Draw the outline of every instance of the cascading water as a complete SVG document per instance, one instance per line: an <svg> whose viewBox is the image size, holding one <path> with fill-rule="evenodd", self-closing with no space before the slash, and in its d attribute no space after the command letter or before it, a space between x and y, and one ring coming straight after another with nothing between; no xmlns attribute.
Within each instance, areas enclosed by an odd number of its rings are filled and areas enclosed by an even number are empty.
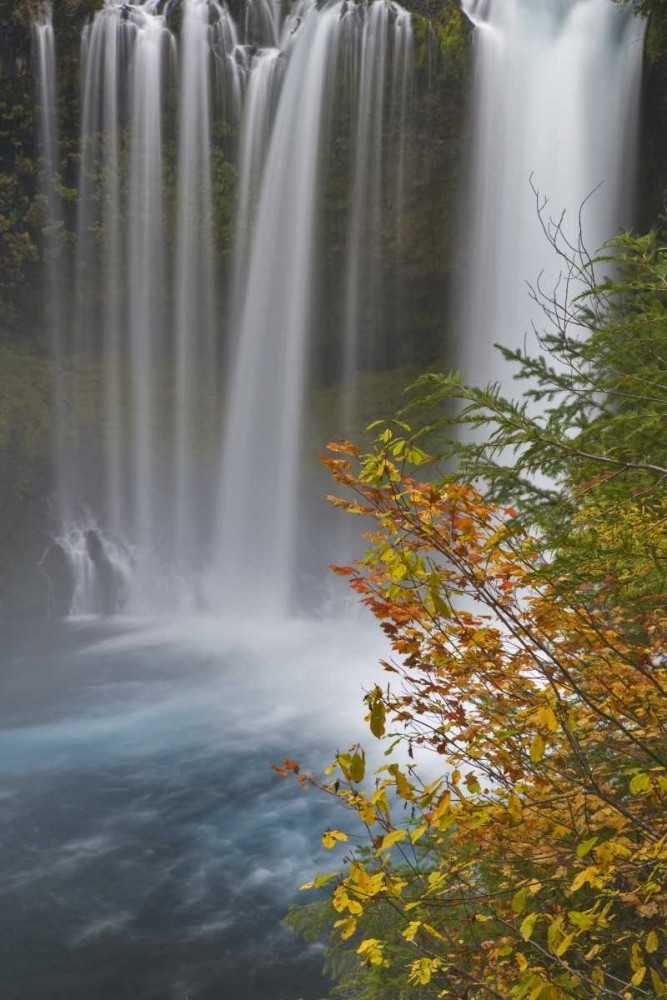
<svg viewBox="0 0 667 1000"><path fill-rule="evenodd" d="M386 327L392 321L387 313L379 323L377 315L381 307L380 289L382 277L382 236L386 221L383 215L383 182L388 163L395 166L394 210L391 220L399 237L403 211L405 156L403 140L413 42L410 15L385 3L374 3L366 14L363 8L356 8L353 16L351 45L349 42L348 61L353 83L351 90L355 131L351 205L349 211L345 289L345 343L343 363L344 378L349 379L361 367L376 367L387 344L376 341L387 334ZM395 135L391 131L391 125L397 126Z"/></svg>
<svg viewBox="0 0 667 1000"><path fill-rule="evenodd" d="M93 550L117 567L129 608L155 610L200 605L287 610L301 569L299 550L316 540L317 527L308 524L303 454L310 394L325 356L331 373L347 387L338 400L337 428L355 427L358 405L357 372L397 365L397 343L406 325L399 306L407 259L401 256L415 153L405 145L414 77L411 16L389 0L366 4L298 2L286 17L272 0L249 0L238 26L219 0L186 0L166 6L156 0L108 0L86 29L82 42L82 122L73 308L67 316L58 254L47 276L56 368L70 388L58 391L56 445L63 546L80 567ZM630 12L607 0L465 1L477 29L477 74L470 258L461 360L477 381L499 376L490 344L522 336L532 320L524 280L534 277L545 250L529 185L530 174L559 214L563 207L574 217L585 195L604 180L584 219L589 245L596 246L622 222L634 121L641 50L641 28ZM36 28L47 231L55 241L62 213L55 182L58 160L55 60L51 28ZM346 177L338 258L321 237L323 205L334 168ZM229 261L221 264L230 236L219 223L220 203L235 194L236 235ZM317 337L327 309L325 290L336 297L337 334L323 353ZM92 611L84 580L76 608ZM103 429L97 452L90 442L95 418ZM324 258L338 261L335 274L326 273ZM334 148L348 149L347 160L331 158ZM229 164L239 165L234 192Z"/></svg>
<svg viewBox="0 0 667 1000"><path fill-rule="evenodd" d="M315 199L325 101L330 98L341 28L341 4L335 4L318 13L310 0L295 7L284 27L284 48L289 59L266 160L250 251L237 346L232 364L221 475L221 519L218 564L229 586L223 588L225 604L238 594L245 605L252 593L262 606L284 611L288 603L294 553L294 528L296 520L302 422L315 245ZM256 481L256 469L262 469L262 484Z"/></svg>
<svg viewBox="0 0 667 1000"><path fill-rule="evenodd" d="M62 266L63 208L57 181L60 171L57 96L55 37L49 11L48 19L34 26L34 38L37 57L37 90L40 129L39 134L42 158L42 174L41 181L46 203L47 215L45 231L46 275L46 325L50 332L54 363L54 444L57 494L60 499L60 519L68 515L63 505L67 458L65 422L64 371L66 356L64 341L65 311L65 274Z"/></svg>
<svg viewBox="0 0 667 1000"><path fill-rule="evenodd" d="M381 279L380 235L387 189L402 203L405 126L412 43L409 15L387 0L370 5L297 3L285 20L272 0L250 0L238 31L225 5L212 0L182 0L177 6L146 0L129 4L108 0L86 29L82 41L82 116L75 272L75 300L61 354L72 370L73 394L59 467L64 511L61 544L79 569L77 610L93 610L87 554L93 536L122 575L129 606L137 611L200 604L203 598L200 580L208 581L206 599L218 608L233 597L286 609L295 575L295 527L301 519L302 431L311 381L313 306L322 277L317 236L323 175L322 157L342 74L351 109L361 102L362 112L354 118L353 197L346 265L347 301L355 311ZM239 129L235 251L227 277L221 269L217 211L231 147L225 135ZM100 379L103 462L91 464L90 398L80 389ZM356 318L335 370L350 370L363 355ZM222 451L220 477L210 457ZM397 161L396 170L381 169L382 159ZM49 218L56 220L58 207L49 201ZM254 482L257 467L269 489Z"/></svg>
<svg viewBox="0 0 667 1000"><path fill-rule="evenodd" d="M248 264L248 249L252 231L253 207L256 201L264 167L277 95L279 91L279 78L285 62L278 47L260 49L254 56L251 64L242 125L239 162L239 187L237 203L237 221L232 298L232 304L230 312L232 329L237 328L241 319L245 289L245 280Z"/></svg>
<svg viewBox="0 0 667 1000"><path fill-rule="evenodd" d="M564 230L576 241L579 209L595 189L582 214L583 240L591 253L632 220L632 165L635 154L644 22L633 16L632 5L622 6L603 0L466 0L464 6L476 26L475 134L472 155L472 181L468 252L459 355L460 363L477 385L500 380L509 374L493 344L519 348L535 323L542 326L537 308L530 302L528 285L538 279L547 291L554 288L559 268L542 231L530 182L549 203L545 215L558 220L565 210Z"/></svg>
<svg viewBox="0 0 667 1000"><path fill-rule="evenodd" d="M147 586L148 562L154 549L156 517L155 421L154 414L158 360L164 352L164 290L167 278L164 253L162 133L162 105L166 33L161 19L148 8L131 24L134 30L130 95L130 116L131 138L129 157L130 192L129 199L130 223L128 237L128 325L132 416L130 478L135 487L132 508L133 532L138 554L138 581L140 594Z"/></svg>
<svg viewBox="0 0 667 1000"><path fill-rule="evenodd" d="M198 487L195 460L198 430L209 442L217 420L217 366L215 254L211 207L211 107L210 40L209 5L206 0L187 0L183 8L180 53L180 104L176 265L176 308L174 417L175 429L173 493L175 498L173 534L176 557L183 566L197 549L194 533L207 514L197 502ZM222 8L212 5L219 24L223 16Z"/></svg>

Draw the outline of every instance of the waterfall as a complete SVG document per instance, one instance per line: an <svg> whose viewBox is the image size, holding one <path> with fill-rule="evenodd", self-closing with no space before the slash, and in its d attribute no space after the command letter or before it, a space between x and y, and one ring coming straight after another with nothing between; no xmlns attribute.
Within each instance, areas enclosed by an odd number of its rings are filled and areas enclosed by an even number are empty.
<svg viewBox="0 0 667 1000"><path fill-rule="evenodd" d="M67 459L64 379L66 359L64 339L65 327L65 270L63 264L63 207L58 185L60 169L55 40L52 22L50 18L34 26L34 39L36 52L38 113L40 150L42 158L40 179L46 208L44 224L44 250L46 261L46 324L49 329L54 361L53 401L54 405L54 446L56 479L59 513L61 519L67 515L64 499L65 494L64 485L67 475Z"/></svg>
<svg viewBox="0 0 667 1000"><path fill-rule="evenodd" d="M265 48L259 50L254 56L251 64L242 127L239 162L239 182L232 304L230 312L232 329L237 328L241 318L248 261L248 251L252 227L253 211L262 177L283 64L280 48Z"/></svg>
<svg viewBox="0 0 667 1000"><path fill-rule="evenodd" d="M127 253L129 265L128 320L132 426L130 470L134 487L133 510L133 535L139 556L139 590L144 589L154 547L157 509L155 456L156 442L155 400L158 363L164 352L164 291L167 280L164 255L162 132L163 81L165 50L165 31L161 18L149 10L141 12L132 25L134 30L130 96L130 123L131 127L129 208L130 214Z"/></svg>
<svg viewBox="0 0 667 1000"><path fill-rule="evenodd" d="M317 181L325 102L331 99L331 82L336 66L341 27L341 3L318 10L310 0L297 5L284 26L282 50L289 59L268 150L250 248L237 347L231 366L221 472L221 517L218 562L226 604L238 595L247 607L251 598L276 611L288 608L293 568L305 382L314 267Z"/></svg>
<svg viewBox="0 0 667 1000"><path fill-rule="evenodd" d="M635 17L631 8L605 0L468 0L464 4L476 27L476 73L468 249L459 353L460 363L477 385L500 380L509 375L493 344L519 348L535 323L540 328L540 313L530 300L528 286L539 279L545 290L553 290L560 270L542 232L529 179L547 202L546 216L558 219L565 210L564 228L569 237L577 240L579 209L597 187L582 213L583 238L590 253L632 221L632 162L635 155L644 22Z"/></svg>
<svg viewBox="0 0 667 1000"><path fill-rule="evenodd" d="M382 310L381 289L384 269L388 263L382 256L382 240L387 228L385 200L386 176L393 170L395 178L391 195L392 209L390 219L396 230L396 247L400 248L405 186L405 130L413 45L411 19L408 13L387 3L373 3L367 13L362 6L355 9L347 59L352 80L351 95L354 135L350 207L348 225L344 299L345 303L344 328L343 377L349 380L360 368L371 368L385 364L390 350L390 330L396 317ZM348 395L343 421L348 427L353 421L352 395Z"/></svg>
<svg viewBox="0 0 667 1000"><path fill-rule="evenodd" d="M180 51L180 103L176 264L175 409L175 439L173 468L175 505L173 534L176 556L184 565L197 549L197 528L206 513L197 502L198 486L195 461L198 433L209 441L217 419L217 344L216 331L217 299L215 283L215 252L211 208L211 131L210 14L208 0L186 0L183 10ZM225 15L222 9L214 5L219 24Z"/></svg>
<svg viewBox="0 0 667 1000"><path fill-rule="evenodd" d="M312 499L326 490L314 478L316 438L311 431L312 395L339 382L330 432L356 430L365 404L358 386L410 358L404 288L421 231L415 236L409 213L427 188L418 150L411 148L411 121L413 87L433 74L426 34L417 60L411 15L391 0L368 2L298 0L286 14L277 0L247 0L237 23L222 0L107 0L82 32L82 105L75 250L70 263L59 251L64 227L58 175L57 83L53 31L48 24L35 28L46 229L46 292L56 374L55 451L61 519L59 544L79 582L73 606L83 612L113 606L160 613L205 605L214 611L288 614L304 575L334 554L319 539L330 527ZM524 283L550 267L529 184L530 174L558 216L564 207L575 222L581 201L603 180L584 217L586 239L593 248L626 220L637 100L642 28L630 11L605 0L464 0L476 27L476 81L468 257L461 358L477 381L500 377L492 342L517 343L533 319ZM71 264L73 295L64 293Z"/></svg>
<svg viewBox="0 0 667 1000"><path fill-rule="evenodd" d="M198 448L214 449L219 434L218 373L219 338L216 327L216 262L211 164L213 104L217 99L224 113L239 111L244 68L235 26L225 7L211 0L184 0L179 40L172 35L160 0L129 4L108 0L83 31L81 47L82 104L74 297L61 354L74 369L71 417L56 416L64 446L57 458L62 512L61 542L79 569L86 562L85 534L94 531L128 578L124 591L130 605L138 610L194 602L191 580L213 519L214 480L202 481L202 469L211 459L198 457ZM101 425L103 461L91 469L89 454L90 398L84 393L99 371L102 392ZM166 108L172 88L178 88L179 128L176 154L166 127ZM82 573L77 610L92 610ZM168 199L170 173L178 178Z"/></svg>

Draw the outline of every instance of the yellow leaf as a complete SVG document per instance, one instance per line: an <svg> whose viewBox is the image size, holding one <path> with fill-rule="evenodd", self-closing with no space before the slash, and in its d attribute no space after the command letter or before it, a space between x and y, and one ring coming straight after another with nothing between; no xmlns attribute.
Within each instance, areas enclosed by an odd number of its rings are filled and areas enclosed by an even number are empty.
<svg viewBox="0 0 667 1000"><path fill-rule="evenodd" d="M525 917L520 927L520 933L523 939L526 941L530 940L538 917L538 913L532 913Z"/></svg>
<svg viewBox="0 0 667 1000"><path fill-rule="evenodd" d="M615 855L614 845L608 841L596 848L595 853L596 860L603 871L603 872L607 872Z"/></svg>
<svg viewBox="0 0 667 1000"><path fill-rule="evenodd" d="M383 699L383 694L380 687L377 685L368 697L368 701L370 709L369 719L371 731L377 738L381 738L385 734L386 710ZM400 579L407 574L407 567L403 564L399 564L393 575L396 582L400 582Z"/></svg>
<svg viewBox="0 0 667 1000"><path fill-rule="evenodd" d="M563 919L562 915L553 919L548 929L547 939L549 950L554 951L562 936L562 929Z"/></svg>
<svg viewBox="0 0 667 1000"><path fill-rule="evenodd" d="M542 980L537 976L533 976L533 987L529 994L528 1000L537 1000L545 990L547 987L547 983Z"/></svg>
<svg viewBox="0 0 667 1000"><path fill-rule="evenodd" d="M560 943L556 949L555 953L557 957L562 957L567 951L571 945L576 934L572 933L563 938L563 939Z"/></svg>
<svg viewBox="0 0 667 1000"><path fill-rule="evenodd" d="M538 713L538 724L542 727L547 729L552 732L558 731L558 722L555 714L551 706L541 707Z"/></svg>
<svg viewBox="0 0 667 1000"><path fill-rule="evenodd" d="M383 964L383 953L384 943L377 939L366 939L360 945L356 952L372 965L379 965Z"/></svg>
<svg viewBox="0 0 667 1000"><path fill-rule="evenodd" d="M414 789L412 785L397 765L392 765L388 768L395 780L398 795L403 799L410 800L414 799Z"/></svg>
<svg viewBox="0 0 667 1000"><path fill-rule="evenodd" d="M342 884L336 887L333 896L333 907L337 912L341 912L347 908L349 898L345 888Z"/></svg>
<svg viewBox="0 0 667 1000"><path fill-rule="evenodd" d="M530 758L533 763L539 763L544 756L545 750L545 743L543 737L538 732L533 739L530 749Z"/></svg>
<svg viewBox="0 0 667 1000"><path fill-rule="evenodd" d="M426 931L433 936L439 940L444 942L446 940L440 932L438 931L431 925L424 923L423 926L425 931Z"/></svg>
<svg viewBox="0 0 667 1000"><path fill-rule="evenodd" d="M653 930L648 933L646 940L645 947L647 953L652 954L656 952L658 948L658 936L655 930Z"/></svg>
<svg viewBox="0 0 667 1000"><path fill-rule="evenodd" d="M517 825L521 824L523 809L521 801L517 795L511 795L507 808L513 823L513 825Z"/></svg>
<svg viewBox="0 0 667 1000"><path fill-rule="evenodd" d="M437 825L440 820L450 811L451 805L451 793L446 790L440 798L437 805L430 816L430 820L433 825Z"/></svg>
<svg viewBox="0 0 667 1000"><path fill-rule="evenodd" d="M651 968L650 973L653 988L657 996L662 997L667 994L667 988L656 971Z"/></svg>
<svg viewBox="0 0 667 1000"><path fill-rule="evenodd" d="M599 837L595 836L579 844L577 848L576 853L579 858L585 857L595 845Z"/></svg>
<svg viewBox="0 0 667 1000"><path fill-rule="evenodd" d="M580 929L585 931L590 929L593 925L595 921L595 916L589 913L574 911L568 911L568 917L571 923Z"/></svg>
<svg viewBox="0 0 667 1000"><path fill-rule="evenodd" d="M414 984L419 985L427 985L431 980L433 973L440 967L440 963L438 959L421 958L411 964L410 968L409 981Z"/></svg>
<svg viewBox="0 0 667 1000"><path fill-rule="evenodd" d="M357 808L362 819L367 825L371 825L376 822L377 818L375 810L371 802L364 800Z"/></svg>
<svg viewBox="0 0 667 1000"><path fill-rule="evenodd" d="M642 983L647 971L645 965L636 970L631 980L631 985L638 986Z"/></svg>
<svg viewBox="0 0 667 1000"><path fill-rule="evenodd" d="M405 839L408 835L408 831L404 829L395 830L387 834L382 841L376 852L378 855L384 851L388 850L397 843Z"/></svg>
<svg viewBox="0 0 667 1000"><path fill-rule="evenodd" d="M421 925L421 921L413 921L409 923L407 928L402 932L402 936L407 940L411 942L413 941Z"/></svg>
<svg viewBox="0 0 667 1000"><path fill-rule="evenodd" d="M648 774L641 772L635 774L630 782L630 792L633 794L638 794L651 788L651 780Z"/></svg>
<svg viewBox="0 0 667 1000"><path fill-rule="evenodd" d="M426 833L428 829L428 825L423 825L413 831L410 835L410 840L413 845Z"/></svg>
<svg viewBox="0 0 667 1000"><path fill-rule="evenodd" d="M597 873L597 869L593 867L588 867L579 873L573 881L570 887L570 892L575 892L587 883L592 887L603 887L603 882Z"/></svg>
<svg viewBox="0 0 667 1000"><path fill-rule="evenodd" d="M340 935L342 940L347 940L355 933L357 926L357 920L351 916L350 917L335 922L334 927L341 928Z"/></svg>
<svg viewBox="0 0 667 1000"><path fill-rule="evenodd" d="M348 840L347 834L336 830L327 830L322 837L322 841L323 845L326 849L330 849L334 848L337 842L344 842Z"/></svg>

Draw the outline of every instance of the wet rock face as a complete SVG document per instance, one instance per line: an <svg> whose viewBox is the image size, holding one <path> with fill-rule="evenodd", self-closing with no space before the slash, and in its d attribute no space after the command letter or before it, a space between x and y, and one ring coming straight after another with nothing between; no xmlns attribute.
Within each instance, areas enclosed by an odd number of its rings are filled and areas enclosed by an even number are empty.
<svg viewBox="0 0 667 1000"><path fill-rule="evenodd" d="M639 222L642 229L647 229L658 223L661 229L667 228L667 9L656 7L650 14L646 38L644 63L642 103L642 143L640 153L640 215Z"/></svg>
<svg viewBox="0 0 667 1000"><path fill-rule="evenodd" d="M49 590L48 611L49 617L62 618L66 617L71 613L76 584L74 568L68 555L61 543L56 542L49 547L42 560L41 567L49 581Z"/></svg>

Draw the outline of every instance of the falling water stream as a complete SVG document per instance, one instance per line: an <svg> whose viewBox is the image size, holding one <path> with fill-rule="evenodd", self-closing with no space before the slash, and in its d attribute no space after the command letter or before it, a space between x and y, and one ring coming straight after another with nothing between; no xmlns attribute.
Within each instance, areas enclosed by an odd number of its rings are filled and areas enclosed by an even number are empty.
<svg viewBox="0 0 667 1000"><path fill-rule="evenodd" d="M300 569L299 549L317 529L303 530L304 428L313 380L313 344L319 320L318 291L324 279L320 237L322 190L341 85L351 115L350 206L344 270L345 326L335 373L348 378L359 366L384 366L381 335L382 235L389 219L397 235L401 225L412 46L411 16L389 0L369 5L299 2L286 14L269 0L249 2L239 29L224 5L211 0L183 0L178 31L173 30L168 7L153 0L129 4L108 0L85 29L82 40L82 111L74 301L55 353L70 374L68 394L57 409L56 460L63 522L60 537L78 580L75 610L100 610L89 582L98 571L89 562L91 544L121 581L124 606L139 612L208 607L222 612L261 605L283 615L293 606ZM220 173L229 158L238 164L235 243L229 268L219 268L221 234L216 226L216 198L230 177ZM89 415L75 388L99 376L103 398L103 460L92 467L87 456ZM45 160L56 155L57 118L51 96L56 86L54 57L45 55L41 76ZM398 164L388 207L383 177L394 158ZM39 50L45 52L51 28L38 28ZM46 201L54 226L59 209L52 191ZM50 280L51 309L55 316L57 282ZM236 146L225 136L238 132ZM175 100L176 115L165 112Z"/></svg>
<svg viewBox="0 0 667 1000"><path fill-rule="evenodd" d="M297 5L284 27L289 59L266 160L251 243L238 340L232 365L221 472L221 518L218 565L229 584L224 600L240 594L243 601L252 593L262 606L285 612L289 596L294 544L308 328L311 320L317 176L326 98L330 96L341 23L341 5L333 4L314 17L312 0ZM262 483L256 480L260 468Z"/></svg>
<svg viewBox="0 0 667 1000"><path fill-rule="evenodd" d="M539 282L546 292L554 290L561 267L547 242L538 217L536 192L544 203L543 220L563 220L564 233L575 243L579 237L579 209L584 243L591 253L633 221L633 196L644 23L633 15L632 8L598 0L466 0L465 7L476 26L476 72L468 250L458 350L461 365L479 385L512 377L493 346L496 342L514 348L521 346L533 323L542 328L540 313L530 300L528 285Z"/></svg>
<svg viewBox="0 0 667 1000"><path fill-rule="evenodd" d="M37 60L37 91L39 114L39 137L43 164L41 182L47 208L45 235L46 266L45 270L48 310L45 320L49 329L54 363L54 385L53 390L55 431L53 441L58 493L61 500L59 515L65 521L69 515L62 505L65 495L64 484L67 468L67 452L64 436L65 421L61 386L65 359L64 331L65 313L64 287L65 283L61 260L60 245L63 214L61 199L57 185L60 169L58 117L57 104L58 97L55 35L50 19L33 27Z"/></svg>
<svg viewBox="0 0 667 1000"><path fill-rule="evenodd" d="M117 592L116 606L147 613L200 608L238 613L258 606L284 616L296 605L305 554L320 530L306 517L309 473L304 450L325 284L323 206L336 120L347 117L349 152L348 198L340 286L342 328L329 355L329 367L346 386L360 370L391 368L401 295L400 251L406 210L406 145L414 71L412 17L391 0L362 4L300 0L286 13L270 0L251 0L239 26L218 0L182 0L177 31L159 0L125 4L108 0L83 32L81 146L73 304L65 309L62 255L54 253L63 211L56 183L58 152L57 75L53 30L48 23L35 28L45 195L48 214L46 286L56 374L55 447L62 544L79 582L74 607L80 611L100 610L89 584L103 565ZM643 25L629 9L605 0L465 0L465 9L475 28L474 138L458 342L442 348L481 382L506 376L492 344L519 344L535 320L525 282L558 280L540 225L532 183L553 213L577 224L581 204L584 239L593 250L630 220ZM237 163L235 237L229 265L221 269L216 199L230 184L226 163ZM103 399L102 459L89 459L89 418L76 387L97 378ZM348 391L338 417L342 433L355 426L360 398Z"/></svg>

